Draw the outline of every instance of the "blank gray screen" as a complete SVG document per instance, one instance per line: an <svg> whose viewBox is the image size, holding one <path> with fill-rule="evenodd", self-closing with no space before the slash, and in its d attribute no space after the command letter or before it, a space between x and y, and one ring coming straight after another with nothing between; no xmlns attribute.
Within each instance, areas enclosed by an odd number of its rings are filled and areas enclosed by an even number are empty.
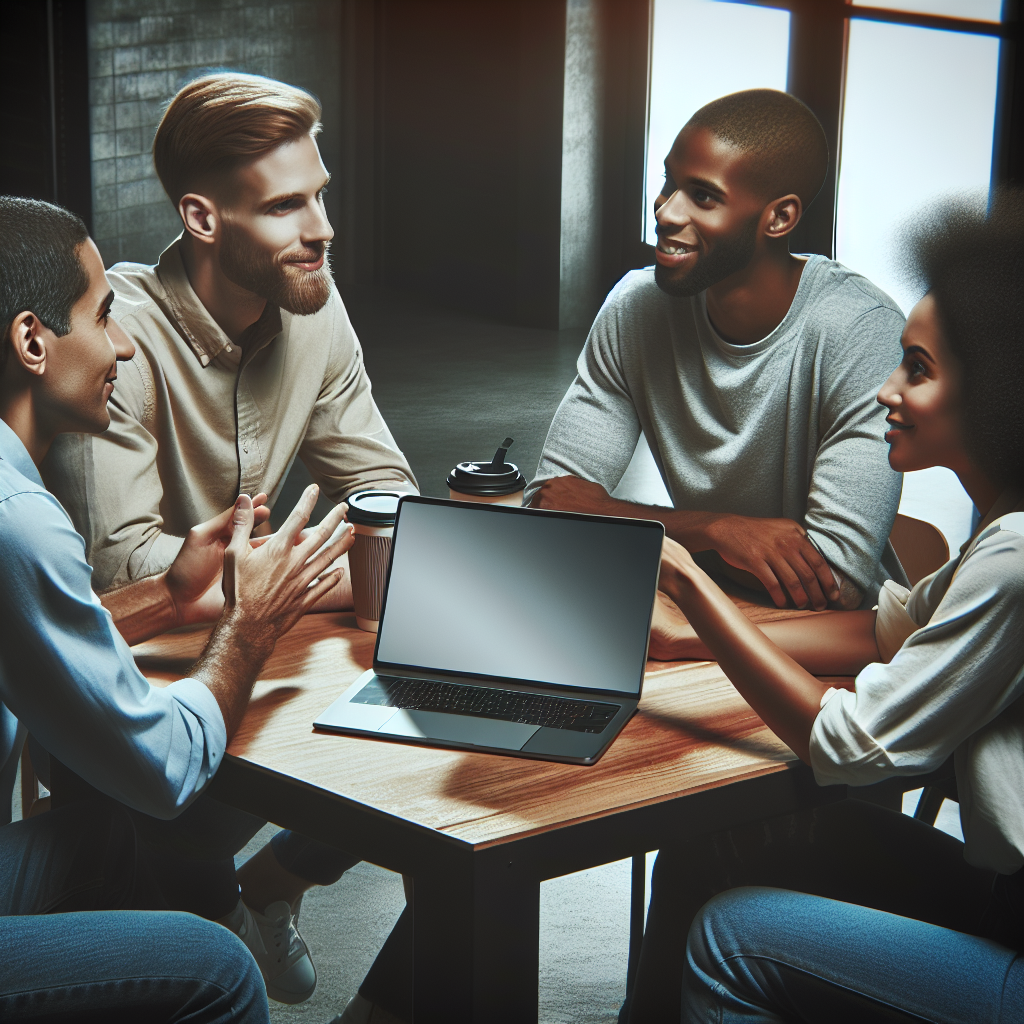
<svg viewBox="0 0 1024 1024"><path fill-rule="evenodd" d="M403 502L396 532L390 580L377 648L377 662L429 670L459 672L626 693L639 693L661 549L661 530L628 522L610 523L495 510L484 506L473 509Z"/></svg>

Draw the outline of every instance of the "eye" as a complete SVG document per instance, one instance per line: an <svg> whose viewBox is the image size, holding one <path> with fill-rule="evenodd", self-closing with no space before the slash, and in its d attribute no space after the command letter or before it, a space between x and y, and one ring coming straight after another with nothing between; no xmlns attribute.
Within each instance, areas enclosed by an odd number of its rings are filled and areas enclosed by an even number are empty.
<svg viewBox="0 0 1024 1024"><path fill-rule="evenodd" d="M275 205L269 209L271 213L285 213L295 209L299 203L298 199L293 197Z"/></svg>
<svg viewBox="0 0 1024 1024"><path fill-rule="evenodd" d="M908 365L909 376L913 378L926 375L927 371L927 368L923 362L915 358L910 358Z"/></svg>
<svg viewBox="0 0 1024 1024"><path fill-rule="evenodd" d="M693 198L696 203L703 205L707 205L714 201L714 197L705 190L698 188L693 191Z"/></svg>

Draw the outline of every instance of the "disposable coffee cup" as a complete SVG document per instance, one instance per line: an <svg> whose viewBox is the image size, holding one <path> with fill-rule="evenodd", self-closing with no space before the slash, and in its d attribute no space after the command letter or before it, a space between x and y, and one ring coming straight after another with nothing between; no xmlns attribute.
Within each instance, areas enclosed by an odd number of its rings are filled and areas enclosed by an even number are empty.
<svg viewBox="0 0 1024 1024"><path fill-rule="evenodd" d="M354 540L349 552L349 566L357 626L362 630L377 633L398 504L402 492L379 490L368 490L353 494L346 499L348 506L347 520L353 526Z"/></svg>
<svg viewBox="0 0 1024 1024"><path fill-rule="evenodd" d="M514 442L512 438L505 438L490 462L461 461L447 477L450 499L457 500L517 506L522 505L526 482L517 465L505 462L506 451Z"/></svg>

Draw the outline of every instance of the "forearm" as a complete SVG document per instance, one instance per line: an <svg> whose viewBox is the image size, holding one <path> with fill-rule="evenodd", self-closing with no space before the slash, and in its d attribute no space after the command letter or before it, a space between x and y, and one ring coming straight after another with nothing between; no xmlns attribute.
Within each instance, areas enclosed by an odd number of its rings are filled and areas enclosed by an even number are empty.
<svg viewBox="0 0 1024 1024"><path fill-rule="evenodd" d="M110 613L118 630L129 645L134 645L179 625L177 610L166 583L166 573L161 573L108 592L100 596L100 600Z"/></svg>
<svg viewBox="0 0 1024 1024"><path fill-rule="evenodd" d="M757 628L776 646L813 675L855 675L868 664L880 660L874 637L874 611L836 612L829 611L800 617L757 624ZM690 624L680 623L660 637L657 646L652 641L652 651L656 649L659 660L711 660L714 656Z"/></svg>
<svg viewBox="0 0 1024 1024"><path fill-rule="evenodd" d="M763 721L805 762L809 761L809 741L811 729L819 711L821 698L829 684L820 681L775 644L735 606L704 572L691 562L683 567L665 561L663 565L660 586L678 605L712 657Z"/></svg>
<svg viewBox="0 0 1024 1024"><path fill-rule="evenodd" d="M223 717L228 739L233 736L244 715L255 681L274 648L276 640L271 630L249 624L239 612L232 611L224 614L190 673L191 677L205 684L217 701Z"/></svg>
<svg viewBox="0 0 1024 1024"><path fill-rule="evenodd" d="M690 550L706 550L713 546L707 538L707 528L722 518L725 513L688 511L659 506L645 505L611 497L600 485L574 477L557 477L544 483L531 503L537 507L554 508L566 511L659 521L666 527L666 534Z"/></svg>

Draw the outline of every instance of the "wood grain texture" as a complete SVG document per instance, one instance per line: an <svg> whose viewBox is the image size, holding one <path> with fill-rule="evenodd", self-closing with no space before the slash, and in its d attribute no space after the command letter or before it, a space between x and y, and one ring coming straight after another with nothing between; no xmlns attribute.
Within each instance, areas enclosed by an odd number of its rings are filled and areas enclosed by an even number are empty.
<svg viewBox="0 0 1024 1024"><path fill-rule="evenodd" d="M713 662L648 663L640 709L596 766L577 766L321 733L313 730L311 722L372 663L374 636L355 629L352 615L317 614L306 616L281 642L257 683L248 712L228 751L231 755L480 847L724 784L729 781L780 770L795 756L766 728ZM207 631L163 635L133 649L141 669L156 685L184 676L204 645ZM754 622L811 614L764 607L736 601Z"/></svg>

